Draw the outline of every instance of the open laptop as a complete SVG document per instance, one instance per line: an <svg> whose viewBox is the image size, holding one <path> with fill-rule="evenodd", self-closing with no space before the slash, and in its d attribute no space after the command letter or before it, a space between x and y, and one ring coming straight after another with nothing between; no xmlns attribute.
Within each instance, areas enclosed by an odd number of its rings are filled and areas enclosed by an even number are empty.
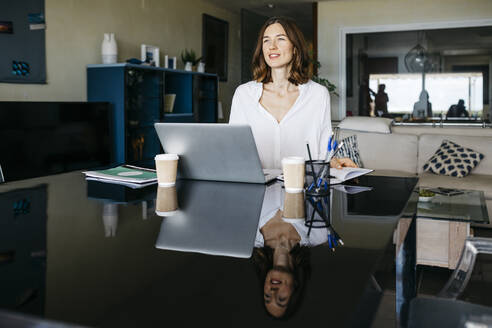
<svg viewBox="0 0 492 328"><path fill-rule="evenodd" d="M178 177L188 179L256 183L268 183L281 174L281 170L262 170L261 164L252 132L250 126L242 125L191 123L156 123L155 128L165 153L173 153L179 155L179 162Z"/></svg>
<svg viewBox="0 0 492 328"><path fill-rule="evenodd" d="M178 207L176 214L163 218L155 247L161 249L243 258L249 258L252 254L259 219L266 187L261 184L251 184L188 180L182 180L177 183Z"/></svg>

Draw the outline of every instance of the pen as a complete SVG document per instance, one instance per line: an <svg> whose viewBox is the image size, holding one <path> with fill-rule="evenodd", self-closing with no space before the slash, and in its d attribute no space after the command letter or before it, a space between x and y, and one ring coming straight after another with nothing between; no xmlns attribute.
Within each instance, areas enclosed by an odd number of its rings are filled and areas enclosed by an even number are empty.
<svg viewBox="0 0 492 328"><path fill-rule="evenodd" d="M342 147L344 143L343 140L338 147L334 152L332 156L333 157L337 154ZM331 161L331 158L330 159Z"/></svg>
<svg viewBox="0 0 492 328"><path fill-rule="evenodd" d="M337 147L337 141L335 136L334 138L333 132L329 139L327 147L327 153L325 158L325 162L329 160L333 154L333 153Z"/></svg>
<svg viewBox="0 0 492 328"><path fill-rule="evenodd" d="M337 142L333 132L332 132L329 138L327 147L327 151L324 163L329 162L333 153L337 147ZM323 180L323 178L326 173L326 165L321 172L322 173L318 175L316 181L315 179L316 187L319 188Z"/></svg>
<svg viewBox="0 0 492 328"><path fill-rule="evenodd" d="M327 162L330 163L332 158L339 152L342 147L344 143L343 140L334 151L332 149L332 153L328 158ZM318 188L320 185L322 180L324 180L326 174L327 168L326 166L324 167L319 179L318 180ZM329 163L328 165L330 165Z"/></svg>

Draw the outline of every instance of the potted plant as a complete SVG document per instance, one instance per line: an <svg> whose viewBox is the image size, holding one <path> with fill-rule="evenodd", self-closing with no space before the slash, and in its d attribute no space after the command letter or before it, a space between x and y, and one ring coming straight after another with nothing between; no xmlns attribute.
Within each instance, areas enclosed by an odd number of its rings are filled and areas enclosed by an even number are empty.
<svg viewBox="0 0 492 328"><path fill-rule="evenodd" d="M201 59L201 57L197 58L196 54L193 49L189 50L185 49L181 54L181 59L185 66L185 70L190 71L192 71L192 67L195 67L197 64Z"/></svg>
<svg viewBox="0 0 492 328"><path fill-rule="evenodd" d="M331 94L335 94L333 95L339 96L339 95L336 91L336 85L335 85L329 81L329 80L322 77L318 76L317 72L318 72L321 65L319 61L311 59L313 65L315 70L316 74L313 74L312 80L326 87L330 93Z"/></svg>
<svg viewBox="0 0 492 328"><path fill-rule="evenodd" d="M336 90L337 87L327 79L323 78L318 75L319 70L321 67L321 63L316 59L314 59L314 55L312 50L313 49L309 50L309 61L311 65L311 69L314 74L313 75L312 80L324 86L328 89L329 93L334 95L339 96L339 95Z"/></svg>

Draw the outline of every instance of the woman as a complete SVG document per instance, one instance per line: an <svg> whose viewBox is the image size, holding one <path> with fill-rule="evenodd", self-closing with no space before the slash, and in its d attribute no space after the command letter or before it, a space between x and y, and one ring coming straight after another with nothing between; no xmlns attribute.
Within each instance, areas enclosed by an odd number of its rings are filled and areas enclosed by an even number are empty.
<svg viewBox="0 0 492 328"><path fill-rule="evenodd" d="M266 21L260 31L252 62L253 74L254 81L241 85L237 88L233 98L229 124L250 124L253 133L261 162L265 169L281 169L281 159L290 156L302 156L309 159L306 144L309 144L311 153L313 159L325 159L329 137L331 136L330 99L329 92L325 87L310 80L309 59L306 43L302 33L293 21L287 18L273 17ZM338 168L345 166L357 167L349 158L331 160L331 166Z"/></svg>

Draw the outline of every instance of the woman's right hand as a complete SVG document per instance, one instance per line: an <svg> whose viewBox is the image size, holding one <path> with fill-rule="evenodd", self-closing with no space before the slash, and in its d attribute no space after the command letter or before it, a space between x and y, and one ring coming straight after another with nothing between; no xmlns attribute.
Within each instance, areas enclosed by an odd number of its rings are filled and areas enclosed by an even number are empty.
<svg viewBox="0 0 492 328"><path fill-rule="evenodd" d="M349 158L332 158L330 162L330 167L332 168L341 169L344 167L350 167L357 168L358 166Z"/></svg>

